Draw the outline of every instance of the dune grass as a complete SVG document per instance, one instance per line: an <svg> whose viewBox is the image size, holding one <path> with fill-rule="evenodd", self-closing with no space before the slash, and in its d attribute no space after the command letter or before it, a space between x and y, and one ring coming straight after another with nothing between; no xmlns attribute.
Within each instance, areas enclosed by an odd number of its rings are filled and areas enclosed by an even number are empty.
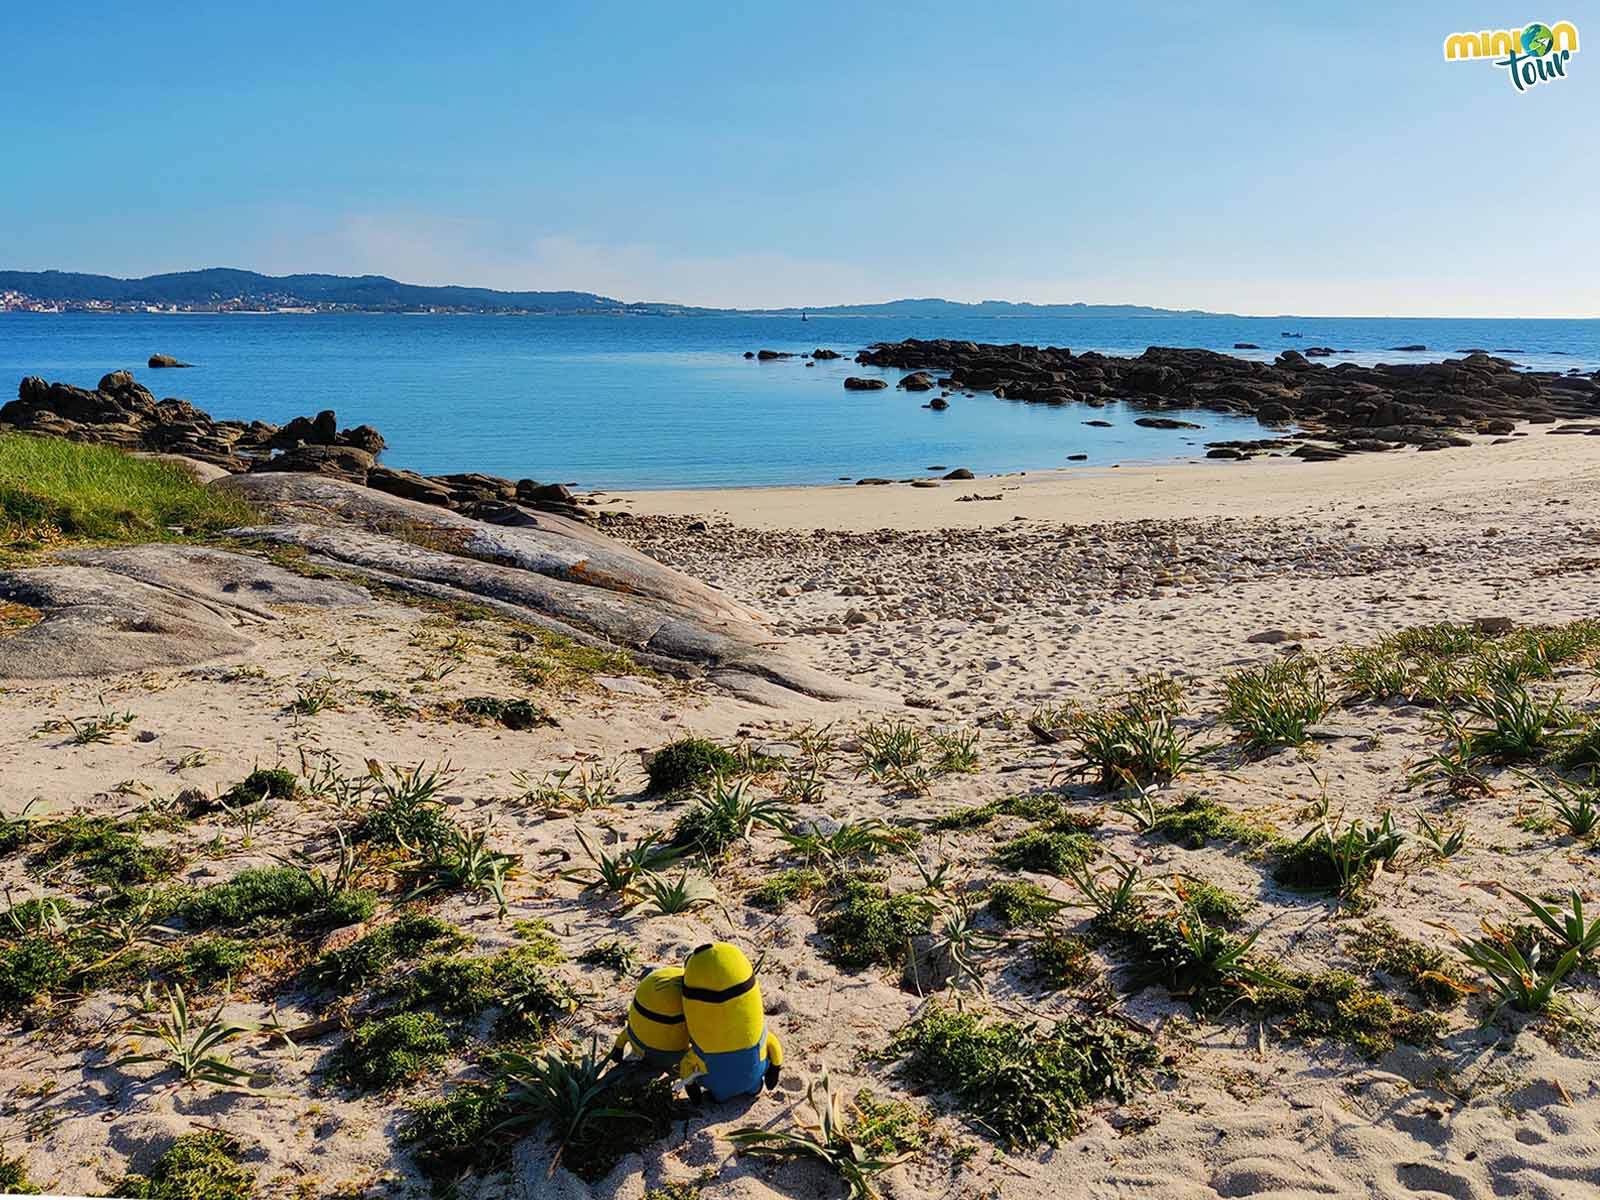
<svg viewBox="0 0 1600 1200"><path fill-rule="evenodd" d="M240 499L205 489L181 468L168 463L138 458L116 448L20 434L0 434L0 550L32 550L71 541L117 542L191 539L252 521L254 512Z"/></svg>

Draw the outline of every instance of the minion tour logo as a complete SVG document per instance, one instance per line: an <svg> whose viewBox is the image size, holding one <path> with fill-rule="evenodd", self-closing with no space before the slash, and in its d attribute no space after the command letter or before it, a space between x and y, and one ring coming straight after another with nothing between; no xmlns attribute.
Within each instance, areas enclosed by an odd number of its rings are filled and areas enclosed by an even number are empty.
<svg viewBox="0 0 1600 1200"><path fill-rule="evenodd" d="M1579 49L1577 30L1571 22L1561 21L1552 26L1534 22L1519 30L1452 33L1444 39L1444 56L1447 61L1466 61L1479 58L1490 58L1495 66L1507 69L1511 83L1519 93L1537 85L1565 78L1568 61Z"/></svg>

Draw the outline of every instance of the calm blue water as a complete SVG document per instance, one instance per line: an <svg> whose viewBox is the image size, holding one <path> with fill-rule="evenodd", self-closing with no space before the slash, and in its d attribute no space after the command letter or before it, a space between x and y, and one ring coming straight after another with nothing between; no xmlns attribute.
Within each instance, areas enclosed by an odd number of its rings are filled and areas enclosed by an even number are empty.
<svg viewBox="0 0 1600 1200"><path fill-rule="evenodd" d="M822 483L844 476L905 477L937 464L983 473L1061 467L1069 454L1089 454L1088 466L1192 456L1201 442L1266 435L1254 421L1202 413L1203 431L1153 431L1132 425L1135 411L1046 406L956 395L944 413L921 409L927 398L895 390L847 394L843 376L876 373L849 360L869 343L912 337L1055 345L1129 356L1157 344L1228 350L1240 340L1263 347L1244 356L1271 359L1282 347L1349 346L1358 362L1437 359L1470 347L1510 351L1519 363L1544 370L1600 367L1600 322L1288 318L1081 318L929 319L696 317L681 318L310 315L125 315L0 313L0 397L9 398L21 376L31 374L91 387L110 369L130 368L159 397L179 395L218 417L276 421L333 407L344 425L373 424L389 439L386 463L430 473L471 470L607 489ZM823 345L846 357L807 368L799 359L759 364L740 355L761 348L802 352ZM148 371L142 364L155 351L196 363L194 371ZM1425 354L1397 354L1388 346L1427 344ZM1112 420L1112 429L1086 428L1089 417Z"/></svg>

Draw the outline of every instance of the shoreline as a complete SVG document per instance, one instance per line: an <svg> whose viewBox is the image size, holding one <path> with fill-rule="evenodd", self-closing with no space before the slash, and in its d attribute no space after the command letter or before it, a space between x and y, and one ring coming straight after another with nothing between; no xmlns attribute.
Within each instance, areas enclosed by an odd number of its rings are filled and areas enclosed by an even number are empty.
<svg viewBox="0 0 1600 1200"><path fill-rule="evenodd" d="M1470 448L1355 455L1335 462L1307 463L1289 458L1245 463L1196 459L1106 467L1067 467L939 482L941 486L830 484L593 492L606 511L636 515L715 517L756 529L921 530L986 527L1025 520L1079 523L1217 516L1293 517L1358 503L1370 506L1487 493L1579 476L1600 466L1600 442L1583 435L1553 435L1525 425L1529 435L1492 448L1483 440ZM999 501L961 501L964 494L998 495Z"/></svg>

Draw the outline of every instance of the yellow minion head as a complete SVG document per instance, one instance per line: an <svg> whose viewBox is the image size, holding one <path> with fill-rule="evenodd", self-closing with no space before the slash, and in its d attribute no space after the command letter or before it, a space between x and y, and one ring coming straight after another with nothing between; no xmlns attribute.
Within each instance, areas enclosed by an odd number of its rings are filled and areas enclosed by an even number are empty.
<svg viewBox="0 0 1600 1200"><path fill-rule="evenodd" d="M688 1047L688 1034L685 1022L682 983L685 971L677 967L663 967L650 971L638 985L628 1012L628 1035L642 1053L656 1052L662 1054L681 1055Z"/></svg>
<svg viewBox="0 0 1600 1200"><path fill-rule="evenodd" d="M700 1050L707 1053L722 1053L756 1047L760 1041L765 1024L763 1003L751 964L740 948L728 943L713 943L697 947L688 958L683 975L683 1008L689 1035Z"/></svg>

